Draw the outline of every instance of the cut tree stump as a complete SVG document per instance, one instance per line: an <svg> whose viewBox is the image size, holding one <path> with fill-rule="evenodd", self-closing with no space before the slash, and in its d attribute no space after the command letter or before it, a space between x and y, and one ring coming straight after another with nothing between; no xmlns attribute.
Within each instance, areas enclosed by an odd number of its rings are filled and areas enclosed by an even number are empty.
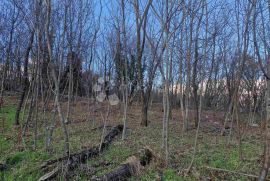
<svg viewBox="0 0 270 181"><path fill-rule="evenodd" d="M139 175L139 174L145 166L149 165L150 161L154 158L154 155L152 150L148 148L145 148L140 151L138 156L133 156L129 157L126 161L115 170L102 176L102 177L97 178L93 178L90 180L95 181L124 181L133 176Z"/></svg>
<svg viewBox="0 0 270 181"><path fill-rule="evenodd" d="M74 170L76 168L81 164L85 163L88 159L97 156L102 152L108 148L108 147L111 143L116 137L116 136L121 135L123 129L123 125L120 125L113 127L109 133L104 137L104 141L101 145L101 149L99 151L100 145L98 145L89 149L84 150L77 153L71 154L69 157L67 156L48 161L48 162L40 167L43 169L45 169L56 163L62 162L61 163L66 168L64 172L67 177L70 173L69 172ZM61 168L57 167L50 172L46 174L39 179L39 181L45 181L50 180L57 176L59 172L60 174Z"/></svg>

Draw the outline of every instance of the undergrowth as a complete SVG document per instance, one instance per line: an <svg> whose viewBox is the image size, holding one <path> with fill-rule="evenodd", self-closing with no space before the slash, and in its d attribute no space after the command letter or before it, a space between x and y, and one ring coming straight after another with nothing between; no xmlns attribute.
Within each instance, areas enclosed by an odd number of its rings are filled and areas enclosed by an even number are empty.
<svg viewBox="0 0 270 181"><path fill-rule="evenodd" d="M130 178L131 181L141 180L144 181L158 180L161 176L167 181L188 181L204 179L225 180L249 180L249 178L235 174L218 172L206 168L209 167L218 168L257 175L259 172L259 167L263 144L259 138L251 135L247 139L243 139L242 149L243 153L243 160L239 160L239 146L234 134L228 142L228 136L221 136L218 134L211 134L200 132L194 163L190 174L186 175L185 171L188 167L192 159L195 129L183 134L176 130L177 126L170 126L169 137L169 164L167 168L159 169L155 163L152 163L147 167L137 176ZM31 181L36 180L44 174L38 167L47 160L61 156L63 152L63 133L60 127L56 128L53 135L52 152L47 154L44 149L44 142L45 138L44 129L39 130L37 149L33 151L33 134L31 131L25 143L26 147L20 151L17 147L17 135L14 123L16 109L16 105L9 105L1 109L0 114L1 121L5 117L4 128L0 135L0 163L6 163L8 167L7 171L1 173L1 177L6 181L27 180ZM117 139L106 151L96 158L88 160L87 165L95 170L88 173L79 169L75 170L74 180L88 180L94 176L101 176L115 169L124 162L130 156L136 153L145 146L149 146L159 157L163 157L163 151L161 147L162 127L160 124L155 125L154 123L145 128L130 128L128 137L124 140ZM69 126L71 147L71 152L75 152L98 144L100 140L101 130L92 131L88 123L82 123ZM58 180L64 180L60 176Z"/></svg>

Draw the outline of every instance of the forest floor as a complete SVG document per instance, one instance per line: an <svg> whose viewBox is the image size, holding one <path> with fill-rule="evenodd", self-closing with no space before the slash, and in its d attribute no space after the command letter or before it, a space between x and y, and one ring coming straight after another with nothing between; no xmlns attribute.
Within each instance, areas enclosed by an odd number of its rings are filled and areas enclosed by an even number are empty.
<svg viewBox="0 0 270 181"><path fill-rule="evenodd" d="M182 132L182 120L179 108L173 110L172 119L169 124L169 160L166 168L161 164L154 161L137 176L130 179L133 180L159 180L161 170L164 176L164 180L174 181L181 180L252 180L252 177L243 174L258 175L261 166L263 151L263 137L260 127L245 126L245 124L241 124L244 133L242 140L242 148L243 158L239 160L239 147L235 121L231 133L221 137L220 133L224 119L224 112L203 111L201 125L198 138L197 150L194 165L189 174L185 174L192 158L196 129L191 129L186 132ZM45 174L39 168L45 161L62 156L64 144L64 139L60 122L58 121L53 135L52 146L52 152L46 153L44 149L45 131L44 120L51 121L53 112L51 105L44 119L38 120L38 136L37 149L33 151L33 137L34 139L33 123L30 123L30 127L27 132L24 142L18 142L18 128L13 126L18 98L15 96L7 96L5 99L5 104L0 113L0 163L6 163L9 168L5 171L0 173L0 179L9 181L18 180L36 180L41 176ZM140 106L135 103L130 107L128 107L127 124L127 132L126 139L122 140L120 136L110 147L99 156L93 159L89 159L87 164L96 168L90 172L86 172L80 169L76 170L73 180L89 180L94 176L100 176L113 170L122 163L129 157L145 146L150 147L157 156L162 160L165 156L162 147L162 125L163 113L161 104L152 104L149 113L149 127L144 127L140 126ZM106 115L106 105L88 105L88 100L84 99L79 99L72 105L71 114L71 121L68 126L71 149L72 153L97 145L100 141L102 129L93 129L103 125L101 115ZM111 108L107 124L113 126L118 124L122 124L122 113L120 105L110 107ZM240 119L241 123L246 123L247 116L241 114ZM226 171L211 169L212 168L224 169ZM63 180L60 176L56 180ZM66 104L62 103L65 110ZM189 120L193 123L193 117ZM192 111L190 115L194 115Z"/></svg>

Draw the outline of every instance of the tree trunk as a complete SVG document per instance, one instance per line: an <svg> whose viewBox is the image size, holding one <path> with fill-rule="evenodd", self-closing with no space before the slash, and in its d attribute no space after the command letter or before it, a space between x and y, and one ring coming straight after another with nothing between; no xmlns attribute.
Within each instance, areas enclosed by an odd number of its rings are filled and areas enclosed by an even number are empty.
<svg viewBox="0 0 270 181"><path fill-rule="evenodd" d="M262 59L261 59L259 47L257 43L256 34L256 0L254 0L252 1L253 7L253 39L255 51L257 55L260 67L263 73L267 80L267 87L265 99L266 105L266 112L265 137L266 137L265 141L264 154L264 158L263 167L258 178L258 181L263 181L265 180L268 173L270 163L270 81L269 77L270 73L270 58L268 54L267 69L267 73L262 66ZM268 0L268 8L270 14L270 0Z"/></svg>
<svg viewBox="0 0 270 181"><path fill-rule="evenodd" d="M142 112L142 116L141 125L147 127L148 125L148 102L144 96L143 98Z"/></svg>
<svg viewBox="0 0 270 181"><path fill-rule="evenodd" d="M263 168L262 169L260 175L258 179L259 181L263 181L265 180L269 170L270 162L270 80L268 79L267 78L267 83L266 100L266 113L267 113L266 117L265 134L266 140L265 138L264 156ZM269 76L270 74L270 58L268 61L268 69L267 71Z"/></svg>
<svg viewBox="0 0 270 181"><path fill-rule="evenodd" d="M9 42L7 52L7 56L2 75L0 95L0 101L4 100L3 99L3 96L4 92L6 79L10 64L12 43L15 27L16 20L14 16L14 15L13 13L12 26L10 31Z"/></svg>
<svg viewBox="0 0 270 181"><path fill-rule="evenodd" d="M54 62L52 62L52 50L50 38L51 37L49 31L50 20L51 12L51 0L46 0L47 9L46 20L46 31L45 31L47 47L48 51L49 58L51 65L52 76L55 88L55 100L58 113L61 124L64 134L65 144L64 148L67 155L71 154L70 153L69 144L69 139L68 130L67 126L66 121L62 112L62 109L60 103L60 94L59 85L59 81L57 78L56 70L56 66Z"/></svg>
<svg viewBox="0 0 270 181"><path fill-rule="evenodd" d="M24 62L24 70L23 75L24 83L23 81L24 86L23 91L21 95L20 100L17 107L15 118L15 125L19 125L19 118L21 110L24 100L27 90L29 86L28 73L28 69L29 57L30 51L32 47L34 36L34 31L32 31L31 34L30 39L26 52Z"/></svg>

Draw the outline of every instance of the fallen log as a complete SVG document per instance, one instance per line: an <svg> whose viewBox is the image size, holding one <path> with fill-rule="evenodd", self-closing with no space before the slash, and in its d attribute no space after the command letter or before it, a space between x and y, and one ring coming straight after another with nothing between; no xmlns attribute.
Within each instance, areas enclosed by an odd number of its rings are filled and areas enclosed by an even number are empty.
<svg viewBox="0 0 270 181"><path fill-rule="evenodd" d="M103 127L104 129L104 125L102 125L91 129L91 131L94 131L99 129L103 129ZM107 128L111 128L114 127L110 125L106 125L105 127ZM126 129L130 129L132 128L126 127Z"/></svg>
<svg viewBox="0 0 270 181"><path fill-rule="evenodd" d="M76 168L81 164L85 163L88 159L97 156L102 152L107 149L108 145L109 146L116 136L121 134L123 129L123 125L119 125L114 127L113 127L109 133L105 136L104 140L101 145L101 149L100 150L100 145L94 147L86 150L81 151L77 153L74 153L69 156L62 157L57 159L48 161L48 162L41 167L42 168L44 169L50 165L61 162L65 167L65 175ZM54 170L46 174L39 179L39 181L46 181L56 177L59 172L61 168L57 167Z"/></svg>
<svg viewBox="0 0 270 181"><path fill-rule="evenodd" d="M152 150L148 148L143 148L145 149L141 150L139 156L132 156L127 159L124 163L115 170L102 176L103 177L95 178L90 179L93 181L124 181L131 177L131 176L135 176L139 174L145 166L147 166L154 157L153 151Z"/></svg>

